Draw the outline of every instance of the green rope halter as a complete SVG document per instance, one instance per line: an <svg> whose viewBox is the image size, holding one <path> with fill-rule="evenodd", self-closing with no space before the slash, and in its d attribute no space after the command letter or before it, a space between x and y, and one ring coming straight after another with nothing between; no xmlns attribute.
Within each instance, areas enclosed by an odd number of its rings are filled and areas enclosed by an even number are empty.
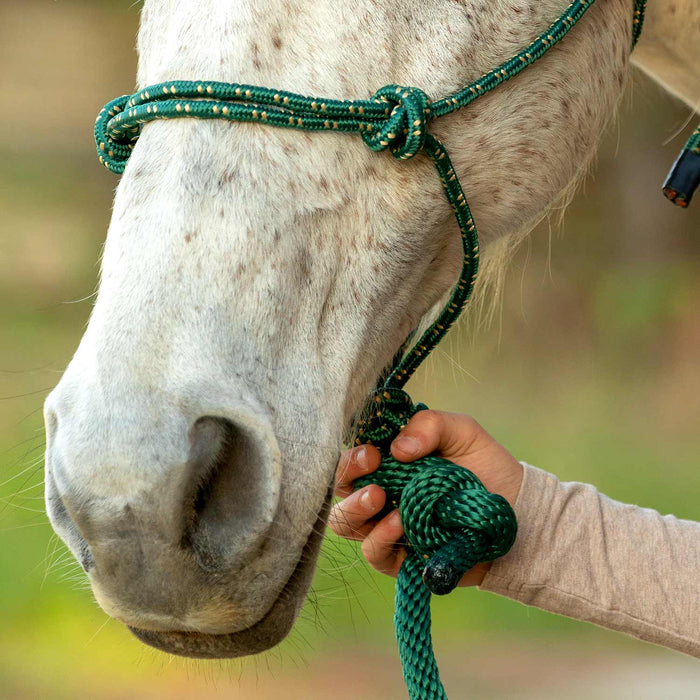
<svg viewBox="0 0 700 700"><path fill-rule="evenodd" d="M399 508L406 535L407 557L400 570L396 590L395 627L405 679L411 699L446 698L432 649L430 606L431 593L445 594L454 588L466 571L478 563L490 561L507 553L516 538L517 524L511 507L502 496L489 493L473 473L434 455L404 465L391 458L389 443L423 405L414 405L402 387L459 316L471 294L478 268L478 235L464 194L445 147L427 130L432 120L464 107L531 65L563 39L596 0L574 0L551 26L523 50L493 70L453 94L434 102L419 88L387 85L368 100L343 101L317 98L255 86L204 81L174 81L155 85L107 103L96 120L95 137L100 161L113 172L122 174L144 124L156 120L188 117L259 123L300 130L358 133L373 151L389 150L396 159L407 160L423 151L433 162L461 231L463 262L460 277L447 305L408 353L397 357L378 390L370 397L364 419L358 423L358 443L376 444L383 457L378 472L355 482L356 488L375 482L387 491L387 508ZM664 187L668 198L686 207L700 174L700 131L695 131ZM632 36L634 46L642 30L646 0L635 0Z"/></svg>

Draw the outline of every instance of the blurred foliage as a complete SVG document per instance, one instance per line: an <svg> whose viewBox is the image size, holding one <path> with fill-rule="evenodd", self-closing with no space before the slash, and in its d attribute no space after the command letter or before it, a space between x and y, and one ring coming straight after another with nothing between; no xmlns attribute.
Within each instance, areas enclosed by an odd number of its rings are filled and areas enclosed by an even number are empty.
<svg viewBox="0 0 700 700"><path fill-rule="evenodd" d="M0 622L0 698L328 697L404 697L392 639L392 581L369 572L352 544L328 538L309 604L289 642L261 659L209 664L172 660L140 645L96 607L79 568L49 530L42 503L43 432L40 405L74 350L89 315L115 179L97 164L90 141L94 114L107 99L132 86L136 60L132 51L139 7L130 2L26 2L0 5L0 60L5 69L0 76L0 321L4 329L0 353ZM565 478L591 482L613 497L697 520L700 395L700 318L696 312L700 293L700 207L682 212L664 202L658 185L688 133L688 111L636 74L620 116L605 138L595 173L577 196L553 242L549 225L539 226L513 264L498 324L484 331L462 324L413 382L413 395L437 408L473 413L514 454ZM446 683L473 697L655 697L653 688L664 687L666 697L683 698L700 676L676 656L585 624L560 618L476 591L464 591L435 603L435 636ZM609 684L609 670L630 683L614 687ZM27 112L30 106L42 103L52 109Z"/></svg>

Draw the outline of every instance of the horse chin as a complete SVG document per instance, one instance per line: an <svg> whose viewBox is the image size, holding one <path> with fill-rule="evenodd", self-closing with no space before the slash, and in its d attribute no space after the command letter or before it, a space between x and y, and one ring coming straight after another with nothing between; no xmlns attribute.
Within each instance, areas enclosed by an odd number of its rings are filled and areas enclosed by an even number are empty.
<svg viewBox="0 0 700 700"><path fill-rule="evenodd" d="M246 629L237 632L224 634L210 634L193 631L164 631L148 630L129 626L130 631L142 642L159 650L175 655L193 658L234 658L261 653L275 646L285 638L291 629L302 606L311 583L330 507L333 491L331 487L320 511L297 564L285 586L266 614L256 623Z"/></svg>

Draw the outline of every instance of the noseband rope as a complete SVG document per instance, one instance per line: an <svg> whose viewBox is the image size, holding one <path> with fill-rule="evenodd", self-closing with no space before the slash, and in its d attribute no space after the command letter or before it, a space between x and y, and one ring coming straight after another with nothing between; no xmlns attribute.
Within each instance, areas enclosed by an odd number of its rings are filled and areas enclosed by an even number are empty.
<svg viewBox="0 0 700 700"><path fill-rule="evenodd" d="M554 23L523 50L488 73L453 94L433 102L420 88L389 85L379 89L371 99L348 101L316 98L255 86L205 81L173 81L148 87L132 95L119 97L106 105L96 119L95 138L100 161L113 172L122 174L144 124L158 119L191 118L260 123L300 130L358 133L372 151L388 150L398 160L408 160L423 151L433 162L462 234L463 260L460 278L445 308L407 354L396 359L385 380L369 400L364 419L359 422L357 443L376 444L383 457L378 472L355 482L356 489L374 482L387 491L387 509L398 507L406 534L407 556L399 572L396 589L395 626L404 676L412 700L446 699L432 648L430 605L431 593L448 594L472 566L504 556L515 540L517 526L513 510L502 496L489 493L473 473L433 454L406 465L391 458L390 443L415 413L427 407L414 404L403 387L417 367L446 334L470 299L478 268L478 235L467 201L444 145L427 130L432 120L461 109L516 75L543 56L569 32L596 0L574 0ZM676 205L687 206L700 177L700 128L691 137L663 187L665 193ZM635 0L632 36L634 46L642 30L646 0Z"/></svg>

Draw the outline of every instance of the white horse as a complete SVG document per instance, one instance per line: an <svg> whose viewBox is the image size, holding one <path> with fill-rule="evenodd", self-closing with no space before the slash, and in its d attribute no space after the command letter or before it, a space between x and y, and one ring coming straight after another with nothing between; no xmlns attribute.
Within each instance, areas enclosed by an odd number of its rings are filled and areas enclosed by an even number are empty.
<svg viewBox="0 0 700 700"><path fill-rule="evenodd" d="M104 254L100 290L88 328L64 376L45 404L47 506L53 525L86 569L99 605L150 644L177 654L223 657L254 653L275 645L287 634L308 590L327 514L337 456L350 420L409 332L436 308L456 279L461 260L459 236L432 164L424 157L400 164L388 154L372 154L357 136L288 132L259 125L179 120L147 124L120 183ZM419 86L435 99L449 94L523 48L563 10L568 0L359 0L349 3L326 0L145 0L139 43L139 86L180 78L243 82L320 96L350 99L367 98L387 83ZM633 0L599 0L561 45L518 77L463 110L436 121L431 129L448 147L485 243L486 277L505 263L505 254L585 170L621 94L628 70ZM646 28L634 59L692 106L700 101L700 6L692 0L650 0Z"/></svg>

